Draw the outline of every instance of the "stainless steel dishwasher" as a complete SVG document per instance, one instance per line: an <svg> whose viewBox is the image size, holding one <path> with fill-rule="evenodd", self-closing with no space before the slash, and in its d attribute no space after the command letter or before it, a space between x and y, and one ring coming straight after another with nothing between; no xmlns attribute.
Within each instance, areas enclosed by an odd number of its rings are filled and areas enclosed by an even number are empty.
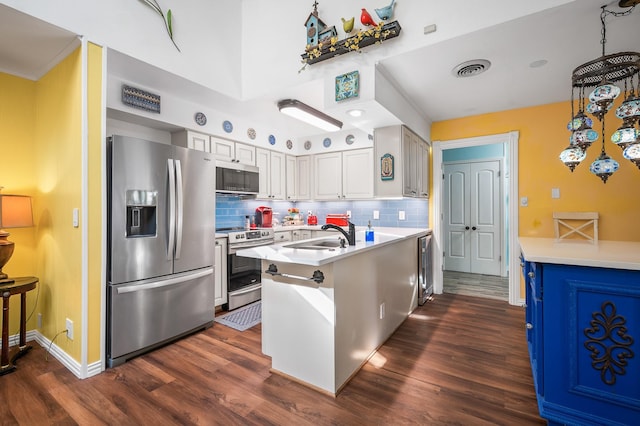
<svg viewBox="0 0 640 426"><path fill-rule="evenodd" d="M432 259L431 235L426 235L426 236L418 238L418 277L419 281L418 290L418 304L422 306L433 293L433 282Z"/></svg>

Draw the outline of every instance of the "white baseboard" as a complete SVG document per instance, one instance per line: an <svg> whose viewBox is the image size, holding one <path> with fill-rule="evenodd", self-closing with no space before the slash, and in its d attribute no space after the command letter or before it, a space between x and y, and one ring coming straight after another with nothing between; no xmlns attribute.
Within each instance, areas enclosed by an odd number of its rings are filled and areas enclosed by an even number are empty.
<svg viewBox="0 0 640 426"><path fill-rule="evenodd" d="M101 373L103 370L101 360L87 365L86 373L83 373L82 365L58 346L50 340L44 336L37 330L31 330L26 332L26 338L27 342L35 341L61 363L78 378L82 379L94 376ZM19 334L9 336L9 346L19 345ZM2 346L1 341L0 343L0 349Z"/></svg>

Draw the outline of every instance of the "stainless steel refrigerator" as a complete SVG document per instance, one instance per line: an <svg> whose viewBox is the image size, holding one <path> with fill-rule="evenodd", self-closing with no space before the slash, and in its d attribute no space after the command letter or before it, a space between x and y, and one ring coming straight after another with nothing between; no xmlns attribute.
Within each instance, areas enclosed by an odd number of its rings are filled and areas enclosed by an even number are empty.
<svg viewBox="0 0 640 426"><path fill-rule="evenodd" d="M112 136L107 140L108 158L108 190L107 323L107 365L112 367L142 353L197 330L211 326L214 319L215 167L212 154L159 143L121 136Z"/></svg>

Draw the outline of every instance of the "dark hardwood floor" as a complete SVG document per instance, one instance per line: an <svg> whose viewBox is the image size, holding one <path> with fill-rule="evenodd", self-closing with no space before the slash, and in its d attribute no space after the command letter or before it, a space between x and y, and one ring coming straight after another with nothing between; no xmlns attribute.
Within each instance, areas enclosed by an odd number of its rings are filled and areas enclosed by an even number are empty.
<svg viewBox="0 0 640 426"><path fill-rule="evenodd" d="M538 415L524 333L524 310L501 301L444 293L418 308L368 362L336 398L323 395L269 371L270 359L261 353L260 325L242 333L218 324L213 327L85 380L79 380L54 359L45 360L45 349L38 347L19 360L17 372L0 377L0 424L5 425L96 425L100 424L139 425L197 424L212 425L411 425L545 425Z"/></svg>

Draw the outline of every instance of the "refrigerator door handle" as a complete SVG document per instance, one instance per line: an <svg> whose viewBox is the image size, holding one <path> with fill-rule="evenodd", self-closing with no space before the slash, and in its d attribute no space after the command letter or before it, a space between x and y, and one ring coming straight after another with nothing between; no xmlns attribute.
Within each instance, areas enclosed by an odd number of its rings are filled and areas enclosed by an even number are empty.
<svg viewBox="0 0 640 426"><path fill-rule="evenodd" d="M182 175L181 164L180 160L175 160L176 180L176 198L177 210L176 233L176 242L175 259L179 259L181 255L182 240L183 234L183 213L184 209L183 202L183 182Z"/></svg>
<svg viewBox="0 0 640 426"><path fill-rule="evenodd" d="M168 228L169 234L167 252L167 260L173 260L175 241L175 235L176 193L174 160L168 158L167 162L169 181L169 202L168 211L169 209Z"/></svg>
<svg viewBox="0 0 640 426"><path fill-rule="evenodd" d="M207 268L207 269L191 274L160 281L157 281L145 284L134 284L121 286L117 288L117 293L120 294L131 293L146 290L161 288L176 284L208 276L213 274L213 268Z"/></svg>

